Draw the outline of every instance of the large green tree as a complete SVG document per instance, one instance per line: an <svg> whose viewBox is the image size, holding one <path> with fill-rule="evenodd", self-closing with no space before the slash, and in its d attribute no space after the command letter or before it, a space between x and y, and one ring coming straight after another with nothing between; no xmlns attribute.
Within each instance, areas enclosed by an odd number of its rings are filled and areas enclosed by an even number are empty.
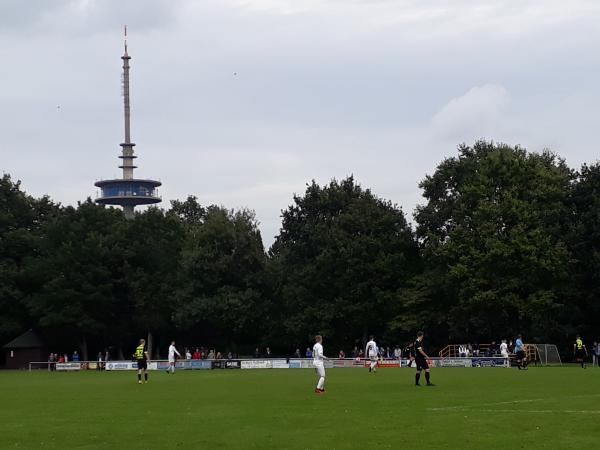
<svg viewBox="0 0 600 450"><path fill-rule="evenodd" d="M274 307L277 313L273 329L287 345L305 343L311 334L318 332L324 333L332 344L347 345L372 333L380 334L389 331L388 324L398 311L402 302L400 291L415 272L419 265L418 249L411 230L401 209L358 185L351 177L322 186L313 181L307 188L303 196L294 196L294 204L284 211L282 228L271 249L271 263L270 270L274 285Z"/></svg>
<svg viewBox="0 0 600 450"><path fill-rule="evenodd" d="M44 235L38 248L39 254L28 266L26 275L31 291L28 296L27 301L30 313L37 321L37 325L59 338L63 345L70 341L73 348L79 347L83 357L87 359L88 343L90 339L97 343L105 342L126 330L128 326L124 323L127 285L124 273L126 249L123 230L126 221L120 211L96 205L89 199L77 208L66 207L46 224L43 230Z"/></svg>
<svg viewBox="0 0 600 450"><path fill-rule="evenodd" d="M177 325L196 340L208 344L230 345L236 342L251 343L260 338L260 330L263 322L265 302L264 270L266 257L254 213L248 210L232 211L218 206L201 207L193 196L183 203L174 203L173 213L185 223L186 235L180 257L180 268L176 292L178 308L173 318Z"/></svg>
<svg viewBox="0 0 600 450"><path fill-rule="evenodd" d="M562 320L568 308L571 257L564 238L570 218L568 202L573 174L564 162L551 153L529 153L521 148L481 141L472 146L459 146L459 155L442 161L433 175L427 176L420 184L427 203L416 210L418 233L427 267L414 284L411 300L412 314L426 320L431 329L455 339L490 339L511 336L520 331L527 333L529 338L553 339L565 332Z"/></svg>
<svg viewBox="0 0 600 450"><path fill-rule="evenodd" d="M574 279L576 283L575 296L570 317L572 324L572 334L579 332L590 338L599 336L597 326L600 319L600 163L592 165L584 165L580 171L571 196L571 203L573 211L573 222L571 238L572 251L575 262Z"/></svg>
<svg viewBox="0 0 600 450"><path fill-rule="evenodd" d="M167 214L156 208L149 208L144 212L136 214L134 220L129 220L123 223L125 252L123 269L128 310L127 319L130 323L123 329L136 334L122 333L122 337L129 338L128 344L123 342L123 346L129 349L135 341L135 337L147 336L148 347L151 352L159 346L154 344L153 335L162 336L162 349L166 348L168 340L172 339L173 324L171 319L175 309L175 292L177 288L177 277L180 266L179 258L184 240L184 233L181 222L174 216Z"/></svg>
<svg viewBox="0 0 600 450"><path fill-rule="evenodd" d="M36 255L36 251L40 236L40 228L57 210L56 206L46 197L35 199L22 191L20 181L14 182L8 174L4 174L0 180L0 345L15 337L31 325L30 318L24 300L29 284L22 274L28 260Z"/></svg>

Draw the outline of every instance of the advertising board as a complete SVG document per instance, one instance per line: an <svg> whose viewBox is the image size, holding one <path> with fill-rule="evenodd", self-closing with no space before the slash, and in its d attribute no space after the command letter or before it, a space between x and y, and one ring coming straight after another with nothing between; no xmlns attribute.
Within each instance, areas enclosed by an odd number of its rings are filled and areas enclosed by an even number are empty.
<svg viewBox="0 0 600 450"><path fill-rule="evenodd" d="M272 368L277 369L285 369L289 368L289 363L284 359L276 359L272 360Z"/></svg>
<svg viewBox="0 0 600 450"><path fill-rule="evenodd" d="M491 357L480 357L476 358L472 358L472 367L508 367L507 363L507 359L503 358Z"/></svg>
<svg viewBox="0 0 600 450"><path fill-rule="evenodd" d="M244 360L242 361L241 362L241 369L268 369L272 368L272 362L269 360Z"/></svg>
<svg viewBox="0 0 600 450"><path fill-rule="evenodd" d="M192 360L191 363L190 368L193 369L204 370L208 370L212 368L212 366L211 361L205 360Z"/></svg>
<svg viewBox="0 0 600 450"><path fill-rule="evenodd" d="M436 367L472 367L472 362L471 358L440 358L437 362Z"/></svg>
<svg viewBox="0 0 600 450"><path fill-rule="evenodd" d="M81 367L80 363L76 362L75 363L71 362L72 363L56 363L56 370L59 371L77 371L81 369Z"/></svg>
<svg viewBox="0 0 600 450"><path fill-rule="evenodd" d="M137 370L137 362L133 361L108 361L105 365L105 370L109 371L126 370ZM157 366L154 362L154 369L155 371ZM148 369L150 369L150 365L153 363L148 364Z"/></svg>

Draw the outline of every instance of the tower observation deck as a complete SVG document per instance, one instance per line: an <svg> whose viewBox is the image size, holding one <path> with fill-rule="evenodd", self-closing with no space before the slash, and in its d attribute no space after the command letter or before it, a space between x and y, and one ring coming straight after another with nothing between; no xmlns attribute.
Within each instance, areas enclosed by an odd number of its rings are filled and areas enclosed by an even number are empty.
<svg viewBox="0 0 600 450"><path fill-rule="evenodd" d="M127 45L127 31L125 27L124 53L121 58L123 62L123 86L124 108L124 142L120 144L122 151L119 157L122 161L120 167L123 175L121 179L115 179L96 181L95 186L101 188L101 194L95 201L100 204L122 206L125 216L129 218L133 218L135 206L152 204L162 202L156 189L162 185L160 181L134 178L133 172L136 167L133 163L137 157L134 153L135 144L131 142L130 129L130 123L129 62L131 58L128 54Z"/></svg>

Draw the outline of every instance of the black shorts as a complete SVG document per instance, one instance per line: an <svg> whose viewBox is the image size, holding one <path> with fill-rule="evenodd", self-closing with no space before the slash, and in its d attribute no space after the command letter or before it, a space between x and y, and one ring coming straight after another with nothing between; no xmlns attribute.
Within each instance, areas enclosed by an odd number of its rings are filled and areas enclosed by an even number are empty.
<svg viewBox="0 0 600 450"><path fill-rule="evenodd" d="M141 369L147 370L147 361L145 360L137 360L138 370L143 370Z"/></svg>
<svg viewBox="0 0 600 450"><path fill-rule="evenodd" d="M415 358L416 366L416 370L419 371L424 369L425 370L429 369L429 367L428 363L425 359L421 359L417 358L416 360Z"/></svg>
<svg viewBox="0 0 600 450"><path fill-rule="evenodd" d="M577 360L578 359L584 359L585 355L585 351L584 353L583 349L577 349L575 355Z"/></svg>
<svg viewBox="0 0 600 450"><path fill-rule="evenodd" d="M519 360L525 359L525 352L521 350L516 352L516 359Z"/></svg>

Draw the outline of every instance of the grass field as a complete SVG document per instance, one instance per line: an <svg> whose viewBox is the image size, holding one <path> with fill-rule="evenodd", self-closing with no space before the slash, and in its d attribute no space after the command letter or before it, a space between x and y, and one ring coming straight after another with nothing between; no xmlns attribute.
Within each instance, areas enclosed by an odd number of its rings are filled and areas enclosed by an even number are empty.
<svg viewBox="0 0 600 450"><path fill-rule="evenodd" d="M328 369L327 393L320 397L313 393L315 375L312 370L247 370L180 371L174 375L151 371L148 385L138 385L134 372L80 373L0 372L0 448L162 449L169 448L205 449L213 448L276 449L495 448L600 448L600 369L563 368L532 368L527 372L497 368L466 369L452 368L431 370L435 387L415 387L412 369L382 369L375 375L359 369Z"/></svg>

